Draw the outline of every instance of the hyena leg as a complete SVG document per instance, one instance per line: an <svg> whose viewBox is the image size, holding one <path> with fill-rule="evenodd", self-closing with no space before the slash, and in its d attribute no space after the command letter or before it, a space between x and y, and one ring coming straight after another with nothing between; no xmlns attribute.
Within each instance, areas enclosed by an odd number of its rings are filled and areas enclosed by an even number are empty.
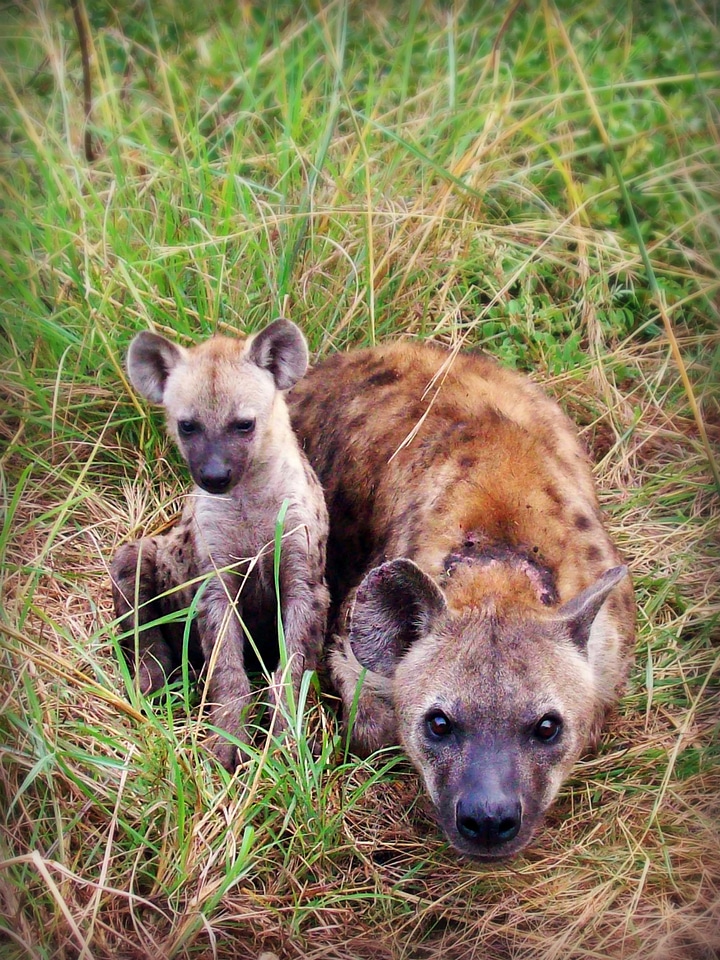
<svg viewBox="0 0 720 960"><path fill-rule="evenodd" d="M391 679L370 671L365 672L352 651L348 638L346 638L337 642L328 659L332 683L341 697L345 729L350 728L350 744L352 751L364 757L381 748L398 744L396 720L392 698Z"/></svg>
<svg viewBox="0 0 720 960"><path fill-rule="evenodd" d="M148 694L162 687L177 664L176 655L164 637L160 626L145 626L162 617L167 610L157 596L161 592L158 582L158 542L156 538L148 537L122 545L113 559L110 569L113 596L116 614L120 621L120 629L126 635L121 640L121 646L142 693Z"/></svg>
<svg viewBox="0 0 720 960"><path fill-rule="evenodd" d="M198 620L201 643L207 671L208 698L211 703L211 724L243 741L247 738L242 712L249 702L251 694L250 684L244 665L244 636L234 601L237 587L232 577L215 576L208 584L199 605ZM236 746L215 734L210 740L209 745L221 763L229 770L233 770L238 761Z"/></svg>
<svg viewBox="0 0 720 960"><path fill-rule="evenodd" d="M289 678L296 703L304 670L316 670L323 649L330 598L325 581L315 582L303 581L302 577L293 577L294 592L283 598L283 625L289 672L285 672L281 662L274 673L270 696L275 706L272 730L277 734L287 727L286 711L281 708L287 703L286 683Z"/></svg>

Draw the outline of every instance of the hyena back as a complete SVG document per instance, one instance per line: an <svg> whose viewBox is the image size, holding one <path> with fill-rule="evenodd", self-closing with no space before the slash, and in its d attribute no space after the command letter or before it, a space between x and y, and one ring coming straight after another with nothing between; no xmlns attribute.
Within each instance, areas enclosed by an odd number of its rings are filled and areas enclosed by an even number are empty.
<svg viewBox="0 0 720 960"><path fill-rule="evenodd" d="M400 741L423 777L446 835L460 852L487 858L514 854L527 844L576 759L595 744L607 712L623 689L634 646L634 599L627 572L603 527L589 465L572 424L553 401L527 379L480 355L454 355L430 346L397 344L333 357L316 367L291 393L291 414L305 449L325 489L331 523L327 565L338 636L329 657L331 675L349 713L365 668L353 726L354 746L361 754Z"/></svg>
<svg viewBox="0 0 720 960"><path fill-rule="evenodd" d="M123 545L110 566L114 599L125 635L123 642L131 666L137 666L137 680L144 693L156 690L180 667L185 625L181 622L147 625L189 606L202 579L208 579L198 603L197 623L192 623L188 653L191 667L206 669L212 724L243 740L245 734L241 713L252 694L245 664L245 629L265 654L274 646L277 661L277 633L273 554L276 521L283 502L288 502L281 548L280 585L283 624L292 682L296 692L304 669L315 669L322 648L329 600L324 574L328 521L322 490L292 431L284 394L307 370L307 348L300 330L287 320L278 320L256 335L243 340L218 336L187 350L149 331L135 337L128 353L128 374L139 394L165 408L168 431L177 443L195 483L178 524L168 533ZM212 740L215 752L228 769L236 764L236 748L224 737ZM281 667L277 668L272 693L279 695Z"/></svg>

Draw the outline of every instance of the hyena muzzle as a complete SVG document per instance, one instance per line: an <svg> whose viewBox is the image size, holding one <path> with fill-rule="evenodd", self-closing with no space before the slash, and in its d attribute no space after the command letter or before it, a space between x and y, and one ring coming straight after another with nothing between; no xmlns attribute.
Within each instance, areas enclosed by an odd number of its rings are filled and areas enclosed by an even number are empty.
<svg viewBox="0 0 720 960"><path fill-rule="evenodd" d="M167 617L188 607L202 581L206 579L189 636L190 665L205 670L213 725L242 740L247 737L241 715L252 694L245 663L246 635L250 635L264 662L277 661L277 604L273 564L275 528L281 506L287 501L279 574L283 626L292 685L297 694L303 669L315 669L324 642L329 596L324 577L328 520L322 489L292 431L284 394L306 372L308 357L306 342L297 325L281 318L246 340L217 336L187 350L154 333L142 332L131 342L127 367L132 384L143 397L165 408L168 431L178 445L196 485L187 500L179 523L166 534L122 545L110 566L114 600L124 633L122 644L143 692L156 691L181 666L185 620ZM234 744L221 736L210 741L222 764L232 769L237 759ZM281 666L276 669L272 690L277 701L283 686ZM275 730L283 725L282 711L277 711Z"/></svg>
<svg viewBox="0 0 720 960"><path fill-rule="evenodd" d="M361 754L399 741L421 774L448 839L460 852L487 859L515 854L528 843L575 761L595 744L606 715L623 690L634 647L634 598L627 571L603 528L588 460L566 415L535 384L481 355L452 354L435 347L403 343L333 356L316 367L290 394L292 422L325 489L330 518L328 577L334 603L335 643L329 654L330 673L348 714L356 705L351 737Z"/></svg>

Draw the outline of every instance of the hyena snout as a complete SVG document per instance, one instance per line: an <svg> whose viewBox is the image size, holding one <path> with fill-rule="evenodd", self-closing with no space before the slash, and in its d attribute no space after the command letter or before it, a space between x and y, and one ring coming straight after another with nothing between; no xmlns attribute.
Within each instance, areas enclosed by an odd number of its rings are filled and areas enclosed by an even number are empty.
<svg viewBox="0 0 720 960"><path fill-rule="evenodd" d="M227 492L233 484L233 471L226 459L216 453L200 463L193 472L195 481L207 492L211 494L221 494Z"/></svg>
<svg viewBox="0 0 720 960"><path fill-rule="evenodd" d="M216 442L203 444L185 444L184 450L193 481L207 493L218 495L227 493L242 481L248 465L248 457L245 450L236 450L229 444Z"/></svg>
<svg viewBox="0 0 720 960"><path fill-rule="evenodd" d="M437 806L448 837L455 846L467 855L480 858L499 858L512 855L527 841L528 828L517 767L508 752L494 751L486 753L482 751L470 751L459 765L459 775L447 792L441 790L437 798Z"/></svg>
<svg viewBox="0 0 720 960"><path fill-rule="evenodd" d="M458 831L463 838L473 844L477 844L481 850L496 851L501 855L503 846L516 838L520 831L522 823L522 808L519 799L506 796L481 796L472 794L463 796L457 801L455 812L455 820Z"/></svg>

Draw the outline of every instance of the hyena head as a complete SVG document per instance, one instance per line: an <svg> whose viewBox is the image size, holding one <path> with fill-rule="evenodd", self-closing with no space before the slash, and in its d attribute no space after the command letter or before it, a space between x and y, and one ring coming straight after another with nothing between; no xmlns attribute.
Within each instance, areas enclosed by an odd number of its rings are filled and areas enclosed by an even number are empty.
<svg viewBox="0 0 720 960"><path fill-rule="evenodd" d="M587 653L589 632L608 594L627 572L625 567L615 567L568 603L543 615L500 615L492 601L452 612L437 584L409 560L398 558L370 571L358 589L350 623L350 644L357 660L369 670L390 678L399 739L424 780L445 834L457 851L488 860L515 854L527 844L572 766L587 745L598 701Z"/></svg>
<svg viewBox="0 0 720 960"><path fill-rule="evenodd" d="M142 332L133 339L129 349L127 365L132 384L146 399L164 406L169 429L188 465L194 482L210 494L225 494L240 481L248 465L261 459L271 440L279 408L285 404L278 392L287 390L303 376L309 363L307 345L299 328L289 320L279 318L257 334L244 340L225 337L215 337L188 350L155 333Z"/></svg>

